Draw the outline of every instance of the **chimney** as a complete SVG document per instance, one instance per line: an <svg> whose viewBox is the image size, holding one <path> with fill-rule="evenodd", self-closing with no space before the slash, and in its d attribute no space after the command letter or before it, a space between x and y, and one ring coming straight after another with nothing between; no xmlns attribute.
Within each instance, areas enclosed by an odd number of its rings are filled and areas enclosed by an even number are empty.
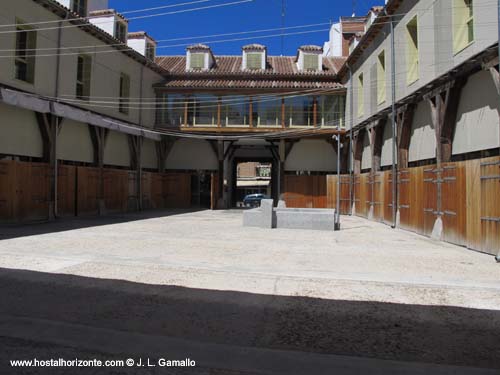
<svg viewBox="0 0 500 375"><path fill-rule="evenodd" d="M122 15L117 12L113 9L108 9L104 10L95 10L89 13L89 22L106 32L123 43L127 43L128 25L128 20Z"/></svg>

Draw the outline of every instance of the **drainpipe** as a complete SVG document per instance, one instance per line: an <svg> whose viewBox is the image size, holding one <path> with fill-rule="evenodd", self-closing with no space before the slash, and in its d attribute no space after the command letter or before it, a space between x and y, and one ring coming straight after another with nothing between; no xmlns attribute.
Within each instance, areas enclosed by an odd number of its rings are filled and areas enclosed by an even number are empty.
<svg viewBox="0 0 500 375"><path fill-rule="evenodd" d="M340 123L338 123L337 126L337 185L336 206L335 219L334 230L339 232L340 228L340 177L341 179L340 172L340 168L341 162L340 164L341 152L340 154L341 149L340 144L341 144L340 135Z"/></svg>
<svg viewBox="0 0 500 375"><path fill-rule="evenodd" d="M55 116L54 123L53 145L55 154L54 156L55 160L54 165L54 214L53 212L55 220L58 216L58 170L57 147L57 141L58 131L60 124L60 118ZM59 94L60 70L60 63L61 57L60 55L61 49L62 31L63 21L58 22L57 52L56 61L55 93L54 97L58 100ZM68 13L66 13L66 18L68 17Z"/></svg>
<svg viewBox="0 0 500 375"><path fill-rule="evenodd" d="M500 0L498 0L497 6L498 10L498 16L497 20L498 26L498 49L499 65L500 67ZM500 263L500 251L495 258L498 263Z"/></svg>
<svg viewBox="0 0 500 375"><path fill-rule="evenodd" d="M349 215L352 216L353 212L352 208L353 204L353 187L354 181L353 166L354 158L353 151L354 153L353 144L353 126L354 122L353 117L353 79L352 70L348 63L347 68L349 69L350 93L349 99L350 103L350 131L349 154L349 170L350 175L349 192L350 202Z"/></svg>
<svg viewBox="0 0 500 375"><path fill-rule="evenodd" d="M386 16L390 17L391 51L391 69L392 103L391 115L392 127L392 197L392 211L393 223L392 228L396 228L397 224L397 198L396 200L397 192L397 167L396 163L397 155L397 137L396 114L396 76L395 71L396 67L395 58L395 47L394 24L393 17L388 15L386 10Z"/></svg>

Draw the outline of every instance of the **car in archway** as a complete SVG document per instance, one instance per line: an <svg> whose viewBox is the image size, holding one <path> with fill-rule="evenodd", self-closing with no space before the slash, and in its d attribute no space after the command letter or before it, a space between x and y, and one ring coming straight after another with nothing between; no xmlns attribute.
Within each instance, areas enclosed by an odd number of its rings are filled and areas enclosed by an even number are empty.
<svg viewBox="0 0 500 375"><path fill-rule="evenodd" d="M249 194L244 197L243 202L244 207L260 207L261 201L264 199L270 199L270 197L264 194Z"/></svg>

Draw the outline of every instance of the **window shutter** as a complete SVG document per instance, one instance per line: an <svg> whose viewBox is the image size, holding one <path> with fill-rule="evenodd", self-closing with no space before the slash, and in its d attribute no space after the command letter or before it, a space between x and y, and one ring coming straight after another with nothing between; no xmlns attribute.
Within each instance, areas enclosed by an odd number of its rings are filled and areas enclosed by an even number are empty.
<svg viewBox="0 0 500 375"><path fill-rule="evenodd" d="M377 70L377 83L376 81L377 87L377 93L378 105L386 101L386 70L385 51L383 51L378 55Z"/></svg>
<svg viewBox="0 0 500 375"><path fill-rule="evenodd" d="M418 80L419 76L419 58L418 25L418 21L416 15L407 25L407 83L410 84Z"/></svg>
<svg viewBox="0 0 500 375"><path fill-rule="evenodd" d="M313 54L304 54L304 63L303 61L304 66L304 70L314 70L314 71L318 70L318 56Z"/></svg>
<svg viewBox="0 0 500 375"><path fill-rule="evenodd" d="M246 54L247 64L247 69L258 70L258 69L262 69L262 53L248 53Z"/></svg>
<svg viewBox="0 0 500 375"><path fill-rule="evenodd" d="M205 58L204 53L191 53L190 57L191 59L191 69L203 69L205 64L204 63Z"/></svg>

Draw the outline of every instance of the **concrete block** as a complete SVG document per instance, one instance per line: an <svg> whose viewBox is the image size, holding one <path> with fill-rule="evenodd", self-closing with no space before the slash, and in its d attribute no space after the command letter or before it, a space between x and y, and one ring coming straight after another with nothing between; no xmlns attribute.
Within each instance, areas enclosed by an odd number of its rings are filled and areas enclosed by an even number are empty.
<svg viewBox="0 0 500 375"><path fill-rule="evenodd" d="M335 210L313 209L300 209L290 208L282 209L278 208L275 210L276 216L276 228L295 229L318 230L334 230L335 226Z"/></svg>
<svg viewBox="0 0 500 375"><path fill-rule="evenodd" d="M262 200L259 208L248 210L243 213L243 226L250 227L255 227L271 229L273 228L273 200Z"/></svg>
<svg viewBox="0 0 500 375"><path fill-rule="evenodd" d="M277 207L278 208L286 208L286 202L283 200L279 200Z"/></svg>
<svg viewBox="0 0 500 375"><path fill-rule="evenodd" d="M442 218L439 216L436 220L434 224L433 230L431 235L431 239L438 241L442 241L443 237L443 225Z"/></svg>

